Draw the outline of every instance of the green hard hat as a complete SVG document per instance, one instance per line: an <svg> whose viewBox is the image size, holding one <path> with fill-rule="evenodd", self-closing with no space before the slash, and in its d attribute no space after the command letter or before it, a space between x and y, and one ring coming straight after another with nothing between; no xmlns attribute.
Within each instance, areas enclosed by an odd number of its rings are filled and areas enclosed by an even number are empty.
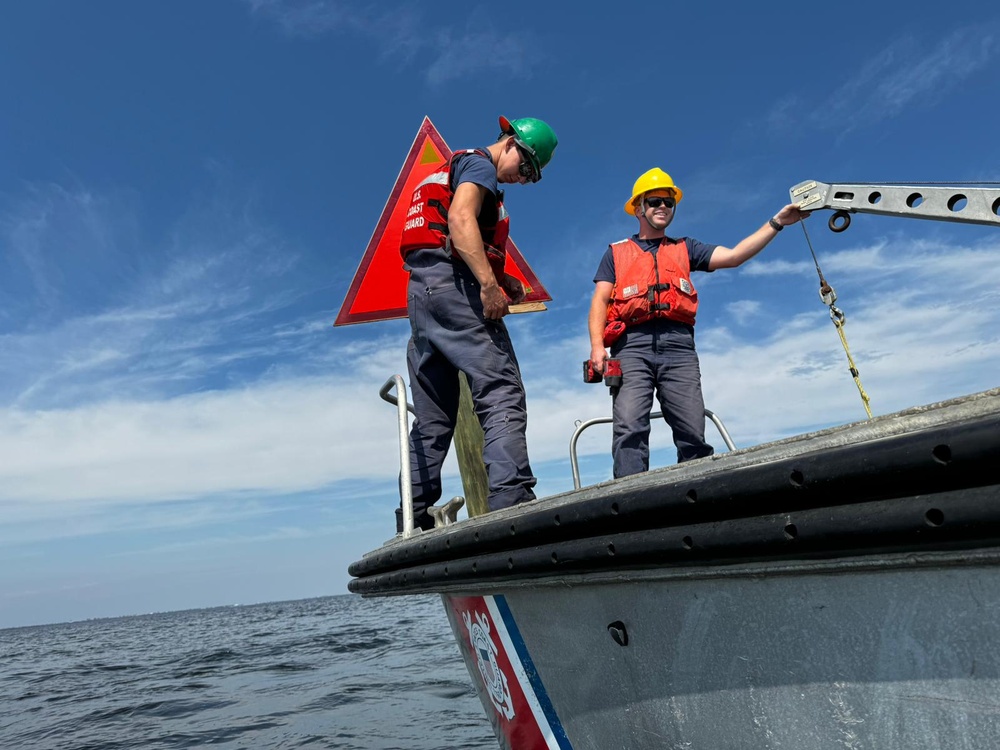
<svg viewBox="0 0 1000 750"><path fill-rule="evenodd" d="M540 179L542 169L550 162L558 141L555 133L549 125L540 119L532 118L521 118L512 120L502 116L498 118L502 135L514 135L518 144L527 153Z"/></svg>

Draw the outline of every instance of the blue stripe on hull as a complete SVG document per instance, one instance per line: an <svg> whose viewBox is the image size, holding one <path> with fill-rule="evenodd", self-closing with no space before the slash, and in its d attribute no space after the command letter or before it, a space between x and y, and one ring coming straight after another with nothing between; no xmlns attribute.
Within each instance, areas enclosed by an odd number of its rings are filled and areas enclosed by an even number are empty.
<svg viewBox="0 0 1000 750"><path fill-rule="evenodd" d="M571 744L539 676L505 597L501 595L497 595L492 598L502 618L509 637L514 647L537 700L548 722L553 735L558 743L560 750L572 750Z"/></svg>

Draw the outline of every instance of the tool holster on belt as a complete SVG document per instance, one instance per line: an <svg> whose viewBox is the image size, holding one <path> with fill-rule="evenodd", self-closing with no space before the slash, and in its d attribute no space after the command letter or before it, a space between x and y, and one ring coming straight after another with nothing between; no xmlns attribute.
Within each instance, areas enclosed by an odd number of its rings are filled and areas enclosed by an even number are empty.
<svg viewBox="0 0 1000 750"><path fill-rule="evenodd" d="M606 347L610 346L622 336L625 330L625 323L619 320L617 321L613 321L607 324L604 333L603 342Z"/></svg>

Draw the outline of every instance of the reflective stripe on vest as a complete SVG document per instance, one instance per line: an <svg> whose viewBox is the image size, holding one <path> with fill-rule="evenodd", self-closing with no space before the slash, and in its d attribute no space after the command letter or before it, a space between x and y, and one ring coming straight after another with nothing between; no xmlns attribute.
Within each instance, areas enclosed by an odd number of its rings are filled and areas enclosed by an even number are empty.
<svg viewBox="0 0 1000 750"><path fill-rule="evenodd" d="M690 280L690 258L685 240L673 241L665 238L654 253L645 251L630 238L611 244L616 278L607 317L608 322L620 320L628 326L636 325L656 317L666 318L694 326L698 304L697 293Z"/></svg>

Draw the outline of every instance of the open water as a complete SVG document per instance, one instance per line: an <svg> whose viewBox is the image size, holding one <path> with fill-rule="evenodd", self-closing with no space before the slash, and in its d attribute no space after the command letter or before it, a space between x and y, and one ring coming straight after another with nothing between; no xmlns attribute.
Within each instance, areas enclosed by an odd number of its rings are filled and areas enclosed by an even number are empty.
<svg viewBox="0 0 1000 750"><path fill-rule="evenodd" d="M448 625L439 596L368 599L347 595L297 601L206 609L0 630L0 749L5 750L94 750L182 748L316 748L425 750L498 747Z"/></svg>

